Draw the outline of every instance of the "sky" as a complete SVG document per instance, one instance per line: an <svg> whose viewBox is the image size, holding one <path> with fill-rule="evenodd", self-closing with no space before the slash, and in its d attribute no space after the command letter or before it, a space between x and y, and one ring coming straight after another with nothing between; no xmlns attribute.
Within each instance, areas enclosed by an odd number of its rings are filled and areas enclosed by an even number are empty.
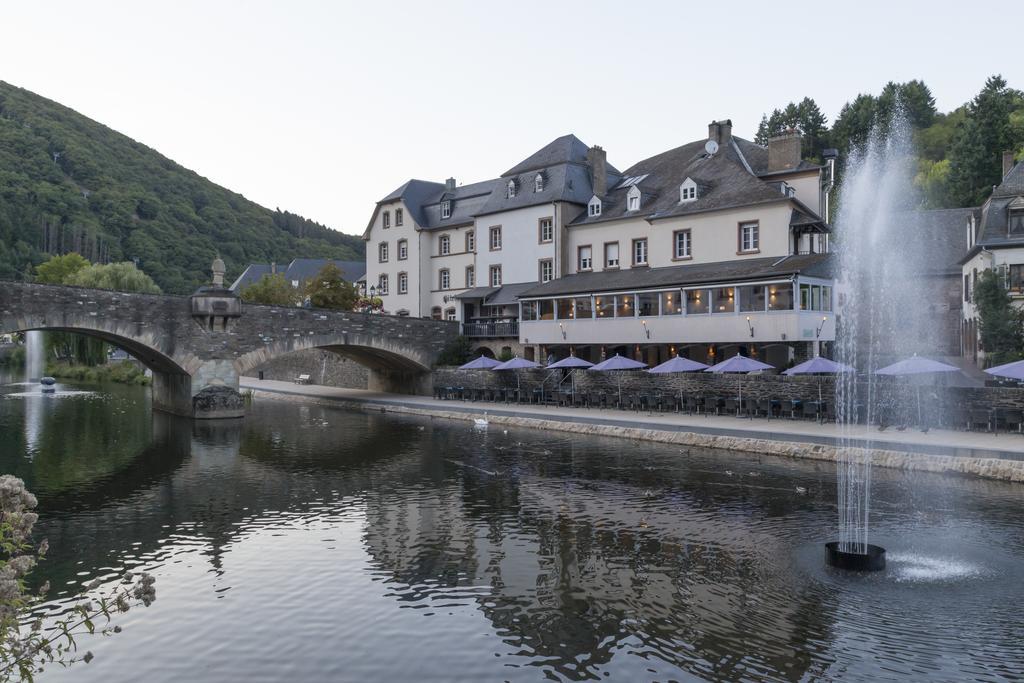
<svg viewBox="0 0 1024 683"><path fill-rule="evenodd" d="M878 93L888 80L924 79L943 112L972 98L990 74L1001 73L1013 87L1024 88L1024 66L1012 27L1024 21L1024 2L873 1L838 2L602 2L598 1L430 2L201 1L137 2L47 0L43 2L4 2L0 18L0 79L60 102L155 149L196 172L267 207L292 211L347 233L361 234L377 201L410 178L472 182L496 177L554 138L570 132L607 150L609 162L621 170L649 156L706 136L708 121L731 118L735 134L752 140L763 112L811 95L831 122L843 104L861 92Z"/></svg>

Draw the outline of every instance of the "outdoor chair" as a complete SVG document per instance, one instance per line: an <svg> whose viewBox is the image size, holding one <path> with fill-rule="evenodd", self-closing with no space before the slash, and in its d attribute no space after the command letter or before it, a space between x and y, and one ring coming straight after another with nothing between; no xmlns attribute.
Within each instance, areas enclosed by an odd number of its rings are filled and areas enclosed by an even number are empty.
<svg viewBox="0 0 1024 683"><path fill-rule="evenodd" d="M816 402L806 401L801 404L801 416L806 419L819 419L820 413L820 405Z"/></svg>
<svg viewBox="0 0 1024 683"><path fill-rule="evenodd" d="M739 400L730 398L725 400L724 405L724 410L727 414L736 415L738 416L740 411L740 404Z"/></svg>
<svg viewBox="0 0 1024 683"><path fill-rule="evenodd" d="M982 425L986 431L992 431L992 422L990 410L980 409L970 409L967 414L966 427L968 431L973 431L975 426Z"/></svg>
<svg viewBox="0 0 1024 683"><path fill-rule="evenodd" d="M780 405L780 416L788 416L791 420L795 418L800 406L800 402L797 400L783 400Z"/></svg>
<svg viewBox="0 0 1024 683"><path fill-rule="evenodd" d="M824 410L824 420L833 423L837 422L837 415L835 403L834 401L830 401L825 403Z"/></svg>
<svg viewBox="0 0 1024 683"><path fill-rule="evenodd" d="M587 403L588 407L602 408L606 406L607 403L605 394L600 392L590 392L587 396Z"/></svg>
<svg viewBox="0 0 1024 683"><path fill-rule="evenodd" d="M706 416L713 413L717 415L719 411L718 408L718 399L713 397L705 397L703 400L703 411Z"/></svg>
<svg viewBox="0 0 1024 683"><path fill-rule="evenodd" d="M571 403L573 407L583 407L586 402L586 398L582 392L576 392L571 395Z"/></svg>
<svg viewBox="0 0 1024 683"><path fill-rule="evenodd" d="M757 415L763 414L769 420L772 416L772 403L770 399L759 399L757 403Z"/></svg>
<svg viewBox="0 0 1024 683"><path fill-rule="evenodd" d="M1013 430L1019 432L1024 431L1024 411L1018 410L1008 410L1003 412L1001 416L1004 425L1007 430Z"/></svg>
<svg viewBox="0 0 1024 683"><path fill-rule="evenodd" d="M756 399L751 398L743 399L743 404L741 408L741 414L749 418L753 418L757 415L758 403Z"/></svg>

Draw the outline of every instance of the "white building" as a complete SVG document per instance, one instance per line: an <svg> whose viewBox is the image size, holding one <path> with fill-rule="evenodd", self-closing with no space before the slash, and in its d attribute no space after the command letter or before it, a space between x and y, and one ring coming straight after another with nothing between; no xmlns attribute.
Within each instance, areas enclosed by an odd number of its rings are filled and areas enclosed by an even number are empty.
<svg viewBox="0 0 1024 683"><path fill-rule="evenodd" d="M962 320L963 355L971 358L980 365L984 359L984 351L980 343L978 314L973 301L973 290L981 273L991 268L1001 275L1015 305L1024 309L1024 163L1014 163L1012 152L1003 152L1003 179L979 210L971 210L963 226L967 234L968 251L962 261L962 293L963 297Z"/></svg>
<svg viewBox="0 0 1024 683"><path fill-rule="evenodd" d="M410 181L378 203L367 230L367 284L378 286L389 312L460 319L465 333L497 352L506 348L537 359L574 352L594 361L612 352L627 353L653 363L678 353L703 360L740 350L781 366L834 340L833 291L826 224L827 168L800 160L800 136L785 134L763 147L733 136L730 120L711 123L708 136L639 162L622 173L607 163L605 152L568 135L555 140L493 180L466 186ZM405 259L395 257L401 243Z"/></svg>

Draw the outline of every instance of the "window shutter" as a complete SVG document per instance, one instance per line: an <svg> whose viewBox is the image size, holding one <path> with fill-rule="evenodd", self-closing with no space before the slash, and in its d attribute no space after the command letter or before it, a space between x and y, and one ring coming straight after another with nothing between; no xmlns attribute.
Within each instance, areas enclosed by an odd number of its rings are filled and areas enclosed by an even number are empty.
<svg viewBox="0 0 1024 683"><path fill-rule="evenodd" d="M1008 290L1010 285L1009 280L1009 268L1007 264L999 264L997 272L999 277L1002 283L1004 289Z"/></svg>

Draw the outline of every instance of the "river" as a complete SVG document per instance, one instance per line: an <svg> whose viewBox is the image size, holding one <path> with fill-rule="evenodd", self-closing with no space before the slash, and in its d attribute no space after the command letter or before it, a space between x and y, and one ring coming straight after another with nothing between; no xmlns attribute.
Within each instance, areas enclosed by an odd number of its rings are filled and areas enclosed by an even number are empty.
<svg viewBox="0 0 1024 683"><path fill-rule="evenodd" d="M878 575L850 576L823 568L822 543L835 535L835 467L821 463L522 429L475 429L468 424L257 399L245 419L227 423L192 422L151 412L145 387L64 385L55 397L37 395L35 386L0 385L0 465L23 479L40 498L38 534L50 540L51 553L33 576L56 587L48 609L63 610L67 596L98 577L112 581L126 569L146 569L157 576L157 602L116 618L124 631L112 637L87 637L79 644L97 656L90 664L48 668L41 681L389 681L990 680L1024 677L1024 612L1021 608L1024 550L1024 487L1008 483L886 470L874 472L872 541L889 549L889 568Z"/></svg>

